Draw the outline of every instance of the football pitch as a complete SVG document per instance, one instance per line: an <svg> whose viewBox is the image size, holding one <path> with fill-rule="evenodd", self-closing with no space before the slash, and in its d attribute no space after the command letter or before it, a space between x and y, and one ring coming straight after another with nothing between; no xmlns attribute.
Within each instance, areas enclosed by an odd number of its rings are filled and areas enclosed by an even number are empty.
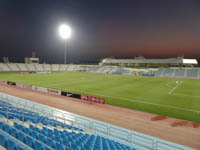
<svg viewBox="0 0 200 150"><path fill-rule="evenodd" d="M145 77L140 77L123 75L101 74L70 72L61 73L41 74L29 74L23 75L19 73L0 73L0 80L11 81L24 84L29 84L49 88L62 90L70 92L85 94L93 96L102 97L106 99L106 103L117 106L124 107L131 109L143 111L167 116L188 120L198 122L200 122L200 80L179 79L167 78Z"/></svg>

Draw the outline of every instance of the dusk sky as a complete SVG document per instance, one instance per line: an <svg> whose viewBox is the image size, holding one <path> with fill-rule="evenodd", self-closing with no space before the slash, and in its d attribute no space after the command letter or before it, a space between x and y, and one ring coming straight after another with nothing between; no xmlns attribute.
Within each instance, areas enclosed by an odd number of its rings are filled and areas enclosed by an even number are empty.
<svg viewBox="0 0 200 150"><path fill-rule="evenodd" d="M143 56L147 58L164 58L182 56L186 58L200 58L200 0L97 0L10 0L0 0L0 62L3 56L7 56L11 61L24 62L24 57L31 56L31 51L36 51L37 56L41 58L41 63L45 61L49 63L63 63L64 55L64 40L59 37L58 32L58 26L63 23L69 24L73 31L72 37L67 41L67 58L69 63L77 63L89 61L95 61L103 58L112 56L116 58L133 58L139 56Z"/></svg>

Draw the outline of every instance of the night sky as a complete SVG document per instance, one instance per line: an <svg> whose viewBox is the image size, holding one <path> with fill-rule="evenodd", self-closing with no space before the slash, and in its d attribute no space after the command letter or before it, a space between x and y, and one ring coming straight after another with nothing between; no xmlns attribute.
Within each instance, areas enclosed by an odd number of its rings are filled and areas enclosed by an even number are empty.
<svg viewBox="0 0 200 150"><path fill-rule="evenodd" d="M103 58L112 56L116 58L133 58L139 56L143 56L147 58L164 58L182 56L186 58L200 58L200 0L0 0L0 62L3 56L9 57L10 61L17 62L24 62L24 57L31 56L31 51L36 51L37 56L41 58L41 63L45 62L50 63L63 63L64 55L64 40L59 37L58 32L58 26L63 23L69 24L73 31L72 37L67 43L67 58L69 63L80 63L96 61Z"/></svg>

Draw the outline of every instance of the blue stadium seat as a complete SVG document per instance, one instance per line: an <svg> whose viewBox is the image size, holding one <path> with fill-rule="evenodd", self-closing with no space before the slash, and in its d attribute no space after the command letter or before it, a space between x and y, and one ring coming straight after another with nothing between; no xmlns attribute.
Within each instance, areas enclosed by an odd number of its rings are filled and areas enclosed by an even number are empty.
<svg viewBox="0 0 200 150"><path fill-rule="evenodd" d="M5 131L10 134L11 134L11 127L9 125L5 124Z"/></svg>
<svg viewBox="0 0 200 150"><path fill-rule="evenodd" d="M18 146L17 150L29 150L29 148L22 145L18 145Z"/></svg>
<svg viewBox="0 0 200 150"><path fill-rule="evenodd" d="M18 148L18 142L14 141L14 140L9 138L8 141L8 145L7 149L10 150L17 150Z"/></svg>
<svg viewBox="0 0 200 150"><path fill-rule="evenodd" d="M51 148L50 148L46 146L45 145L45 150L51 150Z"/></svg>
<svg viewBox="0 0 200 150"><path fill-rule="evenodd" d="M55 149L58 150L65 150L64 146L58 143L56 143Z"/></svg>
<svg viewBox="0 0 200 150"><path fill-rule="evenodd" d="M0 129L4 130L5 132L5 123L1 122L0 123Z"/></svg>
<svg viewBox="0 0 200 150"><path fill-rule="evenodd" d="M27 135L31 135L31 130L29 128L25 128L25 131L24 131Z"/></svg>
<svg viewBox="0 0 200 150"><path fill-rule="evenodd" d="M41 143L37 141L35 141L35 150L45 150L45 148L44 144Z"/></svg>
<svg viewBox="0 0 200 150"><path fill-rule="evenodd" d="M0 145L6 148L7 148L8 142L8 136L3 135L2 131L1 133L0 131Z"/></svg>
<svg viewBox="0 0 200 150"><path fill-rule="evenodd" d="M38 133L34 131L31 131L31 136L34 138L38 139Z"/></svg>
<svg viewBox="0 0 200 150"><path fill-rule="evenodd" d="M38 134L38 140L39 140L44 143L46 143L46 137L40 134L39 136Z"/></svg>
<svg viewBox="0 0 200 150"><path fill-rule="evenodd" d="M34 149L35 142L34 138L30 137L27 136L26 139L26 144L30 147Z"/></svg>
<svg viewBox="0 0 200 150"><path fill-rule="evenodd" d="M16 138L18 138L18 131L14 128L12 128L11 131L11 135Z"/></svg>
<svg viewBox="0 0 200 150"><path fill-rule="evenodd" d="M56 143L55 145L55 143L56 142L49 138L46 139L46 144L51 147L54 148L55 148Z"/></svg>
<svg viewBox="0 0 200 150"><path fill-rule="evenodd" d="M26 135L24 133L20 132L19 131L18 136L17 140L18 138L21 142L26 143Z"/></svg>

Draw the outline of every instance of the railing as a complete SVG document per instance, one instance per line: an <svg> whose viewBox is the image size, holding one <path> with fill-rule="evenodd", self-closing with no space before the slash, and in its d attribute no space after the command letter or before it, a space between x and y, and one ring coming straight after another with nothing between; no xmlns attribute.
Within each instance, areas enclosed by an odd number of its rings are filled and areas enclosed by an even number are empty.
<svg viewBox="0 0 200 150"><path fill-rule="evenodd" d="M26 118L32 119L36 122L34 123L36 127L36 125L38 122L38 118L43 117L47 117L49 119L53 118L55 120L45 120L45 124L47 125L42 124L42 126L49 126L51 122L54 122L56 124L55 128L59 127L58 126L58 121L61 122L66 125L70 125L73 126L74 122L65 118L59 117L53 115L51 116L39 115L35 117L33 117L27 116L25 112L30 111L28 110L23 108L19 108L15 106L13 106L13 104L17 104L13 102L12 101L12 105L10 104L6 104L2 102L0 102L1 106L2 106L7 109L5 110L1 110L0 108L0 112L5 113L6 115L6 119L8 123L9 117L9 115L13 115L18 116L22 118L22 122L24 125ZM19 112L21 113L16 113L8 111L8 110L14 108L12 109ZM84 126L84 133L86 133L85 131L87 126ZM36 116L38 113L33 112L31 113L35 113ZM83 131L80 131L81 128L78 128L80 130L77 131L81 132ZM80 127L81 123L80 122L79 127ZM72 128L71 130L73 131L74 129ZM69 123L66 123L67 122Z"/></svg>
<svg viewBox="0 0 200 150"><path fill-rule="evenodd" d="M0 98L11 104L17 108L19 108L23 110L28 110L33 112L38 113L42 116L59 121L65 124L71 125L80 129L84 130L84 132L103 136L117 140L124 144L128 145L132 147L142 147L143 149L156 150L168 150L166 149L173 150L193 150L190 148L186 147L176 144L172 143L149 136L144 135L133 131L122 128L102 122L74 114L67 112L54 108L44 105L33 102L20 98L1 93L0 94Z"/></svg>

